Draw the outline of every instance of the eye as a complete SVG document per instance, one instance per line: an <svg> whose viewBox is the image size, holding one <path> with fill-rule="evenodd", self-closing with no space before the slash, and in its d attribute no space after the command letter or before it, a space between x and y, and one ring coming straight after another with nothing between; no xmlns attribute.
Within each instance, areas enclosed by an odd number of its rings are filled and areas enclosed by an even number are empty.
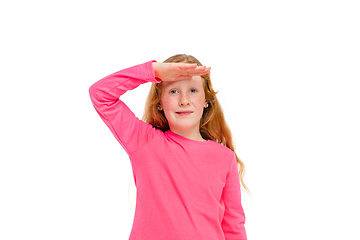
<svg viewBox="0 0 360 240"><path fill-rule="evenodd" d="M176 94L177 92L177 90L171 90L170 93L172 94Z"/></svg>
<svg viewBox="0 0 360 240"><path fill-rule="evenodd" d="M197 92L197 90L195 89L191 89L190 92L193 93Z"/></svg>

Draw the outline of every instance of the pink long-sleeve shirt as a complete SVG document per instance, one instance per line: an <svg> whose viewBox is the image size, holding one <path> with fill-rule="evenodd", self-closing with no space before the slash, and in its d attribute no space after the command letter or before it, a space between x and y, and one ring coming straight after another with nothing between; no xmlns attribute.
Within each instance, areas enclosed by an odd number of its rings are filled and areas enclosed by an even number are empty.
<svg viewBox="0 0 360 240"><path fill-rule="evenodd" d="M235 153L228 148L214 141L208 140L203 142L185 138L170 131L163 132L149 124L138 119L134 114L119 98L124 93L135 88L141 84L152 82L160 82L161 80L155 77L152 65L153 60L114 73L100 80L92 85L89 90L92 102L99 115L128 154L131 162L135 184L137 188L136 206L134 220L129 240L240 240L247 239L244 225L245 217L241 202L241 193Z"/></svg>

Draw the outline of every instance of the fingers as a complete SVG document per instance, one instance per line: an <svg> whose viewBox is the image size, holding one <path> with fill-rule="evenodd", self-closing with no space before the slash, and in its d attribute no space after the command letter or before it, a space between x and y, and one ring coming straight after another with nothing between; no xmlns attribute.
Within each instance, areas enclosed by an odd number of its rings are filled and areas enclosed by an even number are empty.
<svg viewBox="0 0 360 240"><path fill-rule="evenodd" d="M176 79L177 80L184 80L189 79L195 76L202 76L208 73L211 69L210 67L206 67L205 70L201 71L193 72L187 72L186 74L178 76Z"/></svg>
<svg viewBox="0 0 360 240"><path fill-rule="evenodd" d="M198 67L196 63L191 64L187 63L177 63L179 68L184 69L192 69Z"/></svg>
<svg viewBox="0 0 360 240"><path fill-rule="evenodd" d="M199 66L201 67L198 67L194 69L187 72L187 75L195 76L199 76L207 74L210 70L212 68L204 66Z"/></svg>
<svg viewBox="0 0 360 240"><path fill-rule="evenodd" d="M199 76L207 74L211 69L211 67L201 66L197 66L197 64L183 64L178 66L180 71L181 71L181 75L188 76Z"/></svg>

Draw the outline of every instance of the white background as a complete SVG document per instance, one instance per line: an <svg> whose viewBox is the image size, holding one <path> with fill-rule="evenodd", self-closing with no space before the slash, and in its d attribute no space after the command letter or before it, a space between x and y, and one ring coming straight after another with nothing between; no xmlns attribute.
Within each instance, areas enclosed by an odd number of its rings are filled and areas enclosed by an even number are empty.
<svg viewBox="0 0 360 240"><path fill-rule="evenodd" d="M359 87L360 49L360 10L355 1L278 1L195 1L77 1L35 1L2 1L0 5L1 42L0 47L0 98L1 102L0 147L0 239L128 239L133 219L135 189L129 158L97 114L90 101L88 89L94 82L116 71L154 59L160 62L175 54L182 53L194 55L205 65L212 67L213 83L236 141L236 151L247 167L246 182L252 193L252 198L243 193L243 205L247 218L246 226L248 238L254 240L274 239L279 240L314 239L360 239L359 220L360 101ZM123 99L140 119L149 85L144 85L124 95Z"/></svg>

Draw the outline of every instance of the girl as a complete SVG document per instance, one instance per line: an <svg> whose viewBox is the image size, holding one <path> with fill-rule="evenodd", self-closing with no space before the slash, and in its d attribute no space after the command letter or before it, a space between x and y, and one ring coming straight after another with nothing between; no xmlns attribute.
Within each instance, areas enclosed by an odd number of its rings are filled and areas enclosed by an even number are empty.
<svg viewBox="0 0 360 240"><path fill-rule="evenodd" d="M241 194L240 183L248 190L243 181L244 165L234 152L230 131L226 124L223 114L210 80L210 67L203 66L196 58L185 54L173 56L161 63L151 61L116 72L100 80L91 86L89 90L92 103L102 119L128 154L131 162L137 193L135 216L129 240L238 240L247 239L244 225L245 217L241 202ZM143 121L139 120L119 98L125 92L147 82L152 82L145 109ZM238 173L238 163L241 169Z"/></svg>

